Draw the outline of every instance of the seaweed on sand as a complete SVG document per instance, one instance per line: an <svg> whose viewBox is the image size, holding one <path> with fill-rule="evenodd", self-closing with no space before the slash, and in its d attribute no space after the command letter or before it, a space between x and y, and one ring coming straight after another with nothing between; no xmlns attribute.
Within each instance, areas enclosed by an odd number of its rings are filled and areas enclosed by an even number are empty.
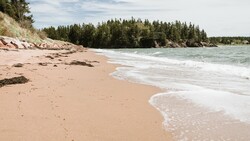
<svg viewBox="0 0 250 141"><path fill-rule="evenodd" d="M51 59L53 59L55 58L49 55L47 56L44 57Z"/></svg>
<svg viewBox="0 0 250 141"><path fill-rule="evenodd" d="M76 60L72 61L69 65L78 65L90 67L94 67L92 64L81 61L74 61Z"/></svg>
<svg viewBox="0 0 250 141"><path fill-rule="evenodd" d="M42 66L46 66L51 63L44 62L40 62L39 64L38 62L38 65Z"/></svg>
<svg viewBox="0 0 250 141"><path fill-rule="evenodd" d="M23 67L23 64L19 63L15 64L14 63L13 67L19 67L17 68L22 67Z"/></svg>
<svg viewBox="0 0 250 141"><path fill-rule="evenodd" d="M7 78L0 80L0 87L6 86L7 85L22 84L26 83L30 80L28 79L27 78L23 76L18 76L20 77Z"/></svg>

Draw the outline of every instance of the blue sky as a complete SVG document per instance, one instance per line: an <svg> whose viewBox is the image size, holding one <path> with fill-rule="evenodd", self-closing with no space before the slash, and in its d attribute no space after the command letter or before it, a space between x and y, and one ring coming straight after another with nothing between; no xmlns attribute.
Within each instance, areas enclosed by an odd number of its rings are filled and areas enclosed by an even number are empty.
<svg viewBox="0 0 250 141"><path fill-rule="evenodd" d="M132 17L144 19L166 21L171 22L177 20L185 22L191 22L203 28L208 34L208 36L250 36L250 0L26 0L30 3L31 11L35 20L35 28L41 28L50 26L67 25L75 23L91 23L96 24L99 22L105 21L112 18L123 18L128 19Z"/></svg>

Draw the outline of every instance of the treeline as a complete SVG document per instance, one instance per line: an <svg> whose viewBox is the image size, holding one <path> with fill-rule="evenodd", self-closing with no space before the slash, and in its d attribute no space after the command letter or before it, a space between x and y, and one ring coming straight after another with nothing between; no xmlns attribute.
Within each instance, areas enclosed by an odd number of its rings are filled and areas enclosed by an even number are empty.
<svg viewBox="0 0 250 141"><path fill-rule="evenodd" d="M86 47L101 48L137 48L160 47L164 47L169 45L169 43L175 43L180 45L190 40L193 42L207 42L208 40L206 32L193 24L183 23L179 21L173 22L163 22L157 21L149 22L149 20L143 21L139 19L137 20L133 18L129 20L114 19L116 20L109 20L106 22L100 23L96 26L89 24L77 24L66 26L50 27L42 29L47 33L49 38L60 40L68 41L73 43L82 45Z"/></svg>
<svg viewBox="0 0 250 141"><path fill-rule="evenodd" d="M0 11L8 15L14 19L18 22L19 22L22 27L30 28L32 27L32 23L34 23L33 17L30 11L29 4L29 3L24 0L0 0Z"/></svg>
<svg viewBox="0 0 250 141"><path fill-rule="evenodd" d="M209 38L210 42L212 42L216 44L224 44L228 45L241 44L250 44L250 37L211 37Z"/></svg>

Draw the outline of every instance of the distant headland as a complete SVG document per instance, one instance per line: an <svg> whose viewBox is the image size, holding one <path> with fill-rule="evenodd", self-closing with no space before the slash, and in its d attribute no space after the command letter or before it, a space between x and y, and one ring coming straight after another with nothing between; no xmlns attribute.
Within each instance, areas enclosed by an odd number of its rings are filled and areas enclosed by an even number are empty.
<svg viewBox="0 0 250 141"><path fill-rule="evenodd" d="M66 26L50 27L42 29L45 31L49 38L60 40L68 41L73 43L82 45L86 47L99 48L160 48L164 48L193 47L216 47L217 45L210 42L206 32L198 26L191 23L187 24L186 22L174 21L176 22L169 22L155 21L151 22L148 20L144 20L131 18L130 20L120 19L112 19L105 22L99 23L96 27L92 24L77 24Z"/></svg>

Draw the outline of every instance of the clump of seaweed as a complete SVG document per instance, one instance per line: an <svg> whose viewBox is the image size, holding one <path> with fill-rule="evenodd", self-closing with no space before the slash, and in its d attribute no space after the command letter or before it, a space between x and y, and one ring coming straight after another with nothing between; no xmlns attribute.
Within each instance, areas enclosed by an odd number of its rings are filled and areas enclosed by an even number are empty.
<svg viewBox="0 0 250 141"><path fill-rule="evenodd" d="M38 63L38 65L43 66L47 66L49 64L47 63Z"/></svg>
<svg viewBox="0 0 250 141"><path fill-rule="evenodd" d="M54 53L52 54L55 58L64 57L68 57L68 56L62 53Z"/></svg>
<svg viewBox="0 0 250 141"><path fill-rule="evenodd" d="M53 59L55 58L49 55L47 56L44 57L51 59Z"/></svg>
<svg viewBox="0 0 250 141"><path fill-rule="evenodd" d="M101 63L98 61L90 61L86 60L86 62L91 63Z"/></svg>
<svg viewBox="0 0 250 141"><path fill-rule="evenodd" d="M92 64L81 61L77 61L76 60L72 61L69 65L77 65L90 67L94 67Z"/></svg>
<svg viewBox="0 0 250 141"><path fill-rule="evenodd" d="M74 50L75 51L70 51L62 53L61 54L67 55L72 54L78 52Z"/></svg>
<svg viewBox="0 0 250 141"><path fill-rule="evenodd" d="M27 78L23 76L21 76L17 77L10 78L6 79L8 78L0 80L0 87L2 87L8 85L23 84L28 82L30 80L28 79Z"/></svg>
<svg viewBox="0 0 250 141"><path fill-rule="evenodd" d="M14 63L13 67L23 67L23 64L19 63L15 64Z"/></svg>

